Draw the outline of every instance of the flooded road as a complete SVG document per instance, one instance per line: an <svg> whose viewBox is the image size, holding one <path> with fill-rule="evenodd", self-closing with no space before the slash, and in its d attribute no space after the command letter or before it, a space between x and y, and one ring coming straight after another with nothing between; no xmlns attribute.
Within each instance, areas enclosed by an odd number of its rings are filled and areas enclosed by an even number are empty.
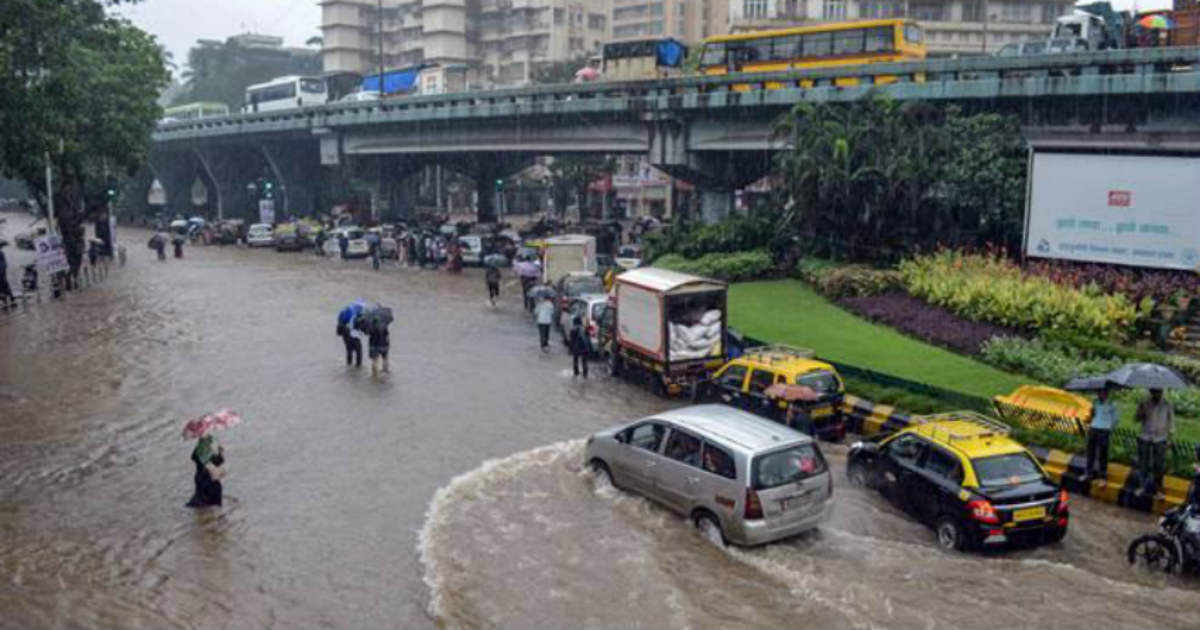
<svg viewBox="0 0 1200 630"><path fill-rule="evenodd" d="M546 357L537 348L536 334L509 285L497 310L487 307L483 275L384 269L268 250L188 247L183 260L154 261L141 232L123 228L130 263L98 287L0 319L0 591L0 627L369 627L430 626L416 536L434 490L483 461L583 435L618 418L634 418L662 407L648 393L603 379L573 383L569 359L559 345ZM182 508L192 491L191 443L179 437L184 420L225 405L242 412L246 422L220 435L229 459L225 508L197 512ZM345 366L342 346L334 331L336 311L359 296L392 306L392 374L382 381ZM13 261L9 281L20 280Z"/></svg>
<svg viewBox="0 0 1200 630"><path fill-rule="evenodd" d="M756 550L721 550L701 540L682 519L618 490L598 487L580 467L581 437L600 428L658 411L667 405L639 389L601 377L575 382L560 344L545 357L508 277L499 309L488 308L482 275L384 268L264 250L188 247L183 260L154 261L142 233L124 228L130 264L96 287L0 320L0 627L394 627L399 626L630 627L1200 627L1200 589L1186 579L1128 573L1120 556L1131 537L1153 527L1153 518L1074 498L1074 526L1064 545L997 556L949 555L934 549L931 532L839 478L835 518L813 535ZM185 419L226 405L244 414L245 423L221 434L229 464L224 508L193 512L182 507L192 491L191 443L179 437ZM338 308L360 296L392 306L392 375L378 380L347 366L333 325Z"/></svg>

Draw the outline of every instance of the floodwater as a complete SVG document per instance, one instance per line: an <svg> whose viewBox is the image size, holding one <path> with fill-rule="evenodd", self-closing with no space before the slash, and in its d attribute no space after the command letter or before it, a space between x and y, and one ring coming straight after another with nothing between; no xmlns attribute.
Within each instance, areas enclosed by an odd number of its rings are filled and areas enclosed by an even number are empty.
<svg viewBox="0 0 1200 630"><path fill-rule="evenodd" d="M0 627L745 627L1200 627L1200 589L1189 579L1128 572L1121 557L1128 540L1153 527L1153 518L1074 498L1073 529L1062 545L999 555L945 554L933 547L931 532L839 477L835 517L815 534L756 549L720 549L704 541L680 518L617 489L600 487L581 468L582 437L592 431L661 410L669 404L603 376L575 381L560 345L547 357L536 348L536 331L522 312L510 278L500 307L488 308L482 274L415 271L260 250L188 247L183 260L154 261L142 232L123 228L130 264L84 292L0 319ZM186 418L229 405L247 419L221 435L229 461L224 508L193 511L182 507L191 493L190 443L179 436ZM392 306L392 374L379 379L345 365L333 318L339 307L360 296ZM842 447L826 449L840 469Z"/></svg>

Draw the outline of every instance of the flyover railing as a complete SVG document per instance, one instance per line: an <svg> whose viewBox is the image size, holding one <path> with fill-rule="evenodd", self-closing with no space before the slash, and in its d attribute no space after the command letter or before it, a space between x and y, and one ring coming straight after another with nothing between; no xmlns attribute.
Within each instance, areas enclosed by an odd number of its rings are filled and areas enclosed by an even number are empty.
<svg viewBox="0 0 1200 630"><path fill-rule="evenodd" d="M873 88L903 99L953 99L1071 95L1200 92L1200 47L1170 47L1015 57L975 57L790 70L780 72L680 77L648 80L549 85L409 97L242 114L162 125L155 134L155 140L166 141L252 132L265 134L301 130L386 123L569 113L636 113L746 106L783 106L802 100L855 100ZM873 85L876 76L891 77L888 84Z"/></svg>

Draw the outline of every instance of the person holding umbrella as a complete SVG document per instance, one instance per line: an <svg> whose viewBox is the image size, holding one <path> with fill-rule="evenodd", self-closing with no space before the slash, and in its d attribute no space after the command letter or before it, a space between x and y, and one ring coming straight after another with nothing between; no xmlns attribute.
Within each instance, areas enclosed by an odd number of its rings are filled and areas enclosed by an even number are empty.
<svg viewBox="0 0 1200 630"><path fill-rule="evenodd" d="M346 366L354 365L361 367L363 354L361 341L355 334L355 319L362 313L364 303L360 300L344 308L338 315L336 333L343 340L346 353Z"/></svg>
<svg viewBox="0 0 1200 630"><path fill-rule="evenodd" d="M191 454L191 459L195 466L194 480L195 488L193 496L185 505L190 508L199 508L213 506L221 506L223 501L223 487L220 480L225 476L223 446L217 443L212 432L218 429L227 428L240 422L240 417L232 411L223 410L212 414L186 422L183 432L184 439L196 439L197 443Z"/></svg>
<svg viewBox="0 0 1200 630"><path fill-rule="evenodd" d="M1096 390L1096 398L1092 402L1092 417L1087 436L1085 476L1087 480L1098 478L1101 485L1106 485L1110 436L1117 423L1117 411L1114 403L1110 400L1111 386L1106 382L1101 389Z"/></svg>

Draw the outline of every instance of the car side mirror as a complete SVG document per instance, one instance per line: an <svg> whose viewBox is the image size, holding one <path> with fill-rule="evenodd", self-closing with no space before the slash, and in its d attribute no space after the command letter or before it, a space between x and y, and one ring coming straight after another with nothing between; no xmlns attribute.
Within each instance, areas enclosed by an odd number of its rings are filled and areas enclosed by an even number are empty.
<svg viewBox="0 0 1200 630"><path fill-rule="evenodd" d="M624 433L619 433L615 435L615 439L618 443L625 444L627 443L627 439Z"/></svg>

